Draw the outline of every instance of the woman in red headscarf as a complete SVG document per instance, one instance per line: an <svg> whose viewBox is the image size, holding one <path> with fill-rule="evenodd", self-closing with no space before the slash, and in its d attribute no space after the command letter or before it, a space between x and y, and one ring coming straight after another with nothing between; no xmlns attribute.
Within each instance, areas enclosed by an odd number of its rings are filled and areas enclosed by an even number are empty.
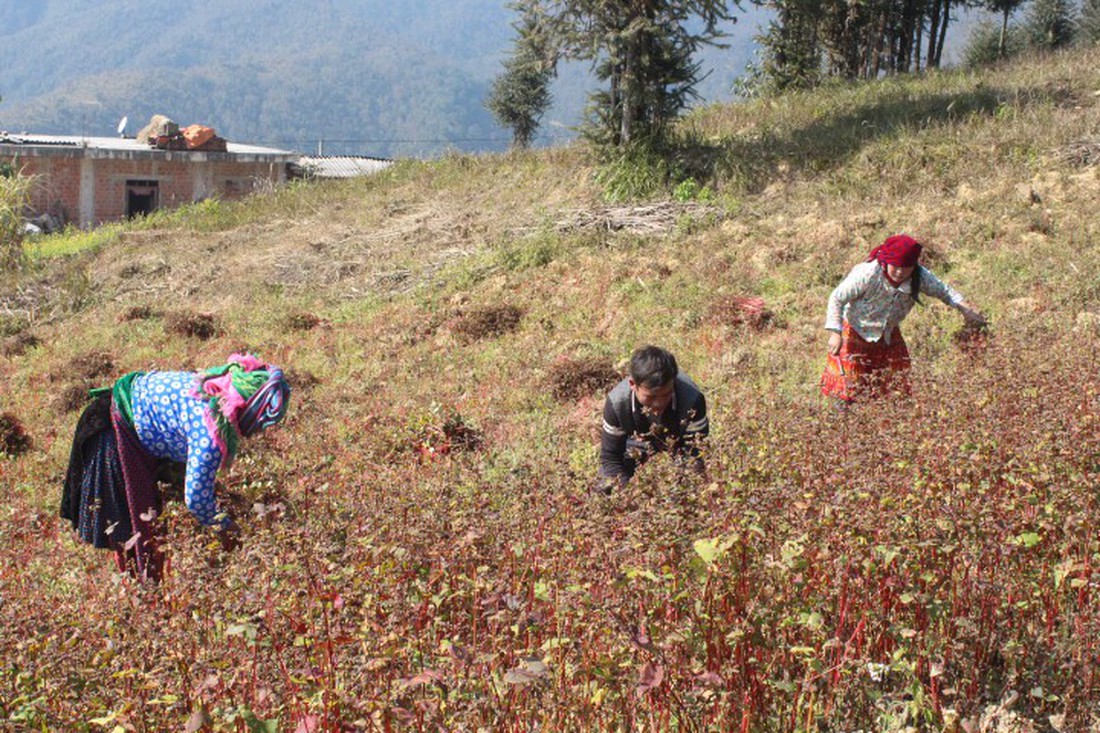
<svg viewBox="0 0 1100 733"><path fill-rule="evenodd" d="M899 328L901 322L923 294L934 297L960 311L969 327L985 326L984 317L955 290L919 264L922 245L909 235L899 234L888 238L871 252L867 261L856 266L832 293L829 299L825 328L830 331L827 363L821 382L822 393L846 403L861 395L874 396L892 392L906 394L910 391L907 374L910 364L909 354Z"/></svg>

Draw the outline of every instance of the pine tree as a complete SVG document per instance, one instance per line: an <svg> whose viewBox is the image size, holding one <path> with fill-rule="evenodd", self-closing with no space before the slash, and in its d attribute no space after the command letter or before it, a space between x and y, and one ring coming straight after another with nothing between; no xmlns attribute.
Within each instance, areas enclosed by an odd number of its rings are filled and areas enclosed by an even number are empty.
<svg viewBox="0 0 1100 733"><path fill-rule="evenodd" d="M1100 42L1100 0L1084 0L1082 6L1078 24L1076 41L1083 44L1095 44Z"/></svg>
<svg viewBox="0 0 1100 733"><path fill-rule="evenodd" d="M1074 29L1073 8L1068 0L1032 0L1025 24L1032 47L1044 50L1051 50L1067 46L1073 41Z"/></svg>
<svg viewBox="0 0 1100 733"><path fill-rule="evenodd" d="M590 61L598 78L608 86L591 96L590 121L593 137L612 146L628 145L641 140L657 140L663 135L668 125L695 95L694 84L699 80L699 66L692 61L693 54L702 44L717 44L721 34L717 23L731 18L728 0L621 0L617 2L602 0L548 0L544 3L532 0L531 9L542 16L541 26L551 30L556 58Z"/></svg>
<svg viewBox="0 0 1100 733"><path fill-rule="evenodd" d="M813 85L826 76L850 79L873 79L885 74L904 73L939 67L953 6L965 0L753 0L775 10L775 17L767 33L759 39L764 49L764 90L780 91L786 88ZM1022 0L987 0L1018 3Z"/></svg>
<svg viewBox="0 0 1100 733"><path fill-rule="evenodd" d="M1023 0L987 0L986 6L989 10L1001 13L1001 22L998 49L998 58L1005 58L1008 54L1009 26L1009 21L1011 16L1022 4Z"/></svg>
<svg viewBox="0 0 1100 733"><path fill-rule="evenodd" d="M821 4L820 0L774 0L767 5L775 10L775 18L770 22L767 32L757 38L763 52L763 62L761 70L766 79L764 92L780 92L791 89L814 87L822 77L822 50L818 39Z"/></svg>
<svg viewBox="0 0 1100 733"><path fill-rule="evenodd" d="M554 63L549 54L547 40L538 15L529 3L519 2L510 6L522 13L521 20L515 25L518 35L511 55L504 63L504 72L495 79L485 103L487 108L501 125L511 129L513 148L523 149L528 147L536 134L542 116L551 103L549 84L554 75Z"/></svg>

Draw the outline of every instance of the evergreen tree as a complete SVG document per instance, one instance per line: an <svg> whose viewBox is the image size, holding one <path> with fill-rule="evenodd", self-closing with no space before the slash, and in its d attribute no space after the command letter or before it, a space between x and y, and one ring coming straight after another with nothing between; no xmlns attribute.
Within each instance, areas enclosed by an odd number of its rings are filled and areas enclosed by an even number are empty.
<svg viewBox="0 0 1100 733"><path fill-rule="evenodd" d="M950 22L952 0L929 0L928 20L929 24L926 62L928 68L939 68L941 63L943 48L945 43L948 26Z"/></svg>
<svg viewBox="0 0 1100 733"><path fill-rule="evenodd" d="M1009 28L1009 21L1011 16L1022 4L1023 0L987 0L987 7L993 11L1001 13L1001 23L998 47L998 57L1004 59L1008 54Z"/></svg>
<svg viewBox="0 0 1100 733"><path fill-rule="evenodd" d="M1072 42L1074 33L1074 10L1069 0L1032 0L1025 25L1031 46L1043 50L1051 50L1067 46Z"/></svg>
<svg viewBox="0 0 1100 733"><path fill-rule="evenodd" d="M494 80L485 104L487 108L501 125L512 130L513 148L527 148L536 134L542 116L551 103L549 84L554 74L554 64L548 53L547 40L537 14L528 3L519 2L509 6L522 12L522 19L515 25L518 35L512 54L504 63L504 72Z"/></svg>
<svg viewBox="0 0 1100 733"><path fill-rule="evenodd" d="M775 10L775 17L767 33L759 39L764 49L765 60L762 71L766 78L764 88L779 91L792 87L812 85L827 76L849 79L872 79L884 74L903 73L939 66L953 5L964 0L753 0ZM1022 0L1000 0L1017 3Z"/></svg>
<svg viewBox="0 0 1100 733"><path fill-rule="evenodd" d="M1001 60L1018 55L1026 49L1026 41L1019 27L1014 25L1004 28L1001 23L984 22L977 25L971 32L963 52L963 65L968 68L978 68L994 64Z"/></svg>
<svg viewBox="0 0 1100 733"><path fill-rule="evenodd" d="M1077 41L1084 44L1095 44L1100 42L1100 0L1083 0L1077 31Z"/></svg>
<svg viewBox="0 0 1100 733"><path fill-rule="evenodd" d="M598 78L608 86L591 97L590 119L593 137L610 145L627 145L640 140L658 140L668 125L695 94L694 84L699 80L699 65L692 61L693 54L702 44L717 44L721 34L717 23L731 18L728 0L621 0L617 2L602 0L547 0L544 4L533 0L531 7L543 16L543 28L551 29L557 58L591 61Z"/></svg>
<svg viewBox="0 0 1100 733"><path fill-rule="evenodd" d="M822 52L818 37L819 17L822 3L818 0L774 0L766 4L775 11L775 17L770 23L766 33L757 37L763 53L763 62L761 70L766 80L764 92L780 92L790 89L813 87L818 83L822 74Z"/></svg>

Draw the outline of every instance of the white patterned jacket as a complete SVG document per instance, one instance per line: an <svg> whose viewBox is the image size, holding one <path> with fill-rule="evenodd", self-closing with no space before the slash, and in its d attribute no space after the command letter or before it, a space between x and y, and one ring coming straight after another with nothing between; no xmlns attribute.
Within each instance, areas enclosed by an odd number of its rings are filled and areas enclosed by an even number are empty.
<svg viewBox="0 0 1100 733"><path fill-rule="evenodd" d="M867 342L883 340L888 344L894 330L908 314L915 302L911 295L911 278L896 287L887 279L883 268L878 261L868 261L855 266L829 297L825 329L841 333L844 320ZM957 309L965 302L963 296L924 267L919 266L920 294L931 296Z"/></svg>

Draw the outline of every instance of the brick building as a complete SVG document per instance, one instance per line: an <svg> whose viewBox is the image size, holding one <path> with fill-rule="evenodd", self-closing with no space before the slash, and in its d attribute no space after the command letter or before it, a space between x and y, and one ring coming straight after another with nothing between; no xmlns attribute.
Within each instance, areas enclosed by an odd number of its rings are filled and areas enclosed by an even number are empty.
<svg viewBox="0 0 1100 733"><path fill-rule="evenodd" d="M8 163L18 172L36 178L31 204L36 214L48 213L62 222L87 227L200 200L214 195L224 199L239 198L259 188L281 183L286 179L288 164L299 160L299 154L276 149L228 143L226 152L157 149L135 139L14 134L0 133L0 164Z"/></svg>

